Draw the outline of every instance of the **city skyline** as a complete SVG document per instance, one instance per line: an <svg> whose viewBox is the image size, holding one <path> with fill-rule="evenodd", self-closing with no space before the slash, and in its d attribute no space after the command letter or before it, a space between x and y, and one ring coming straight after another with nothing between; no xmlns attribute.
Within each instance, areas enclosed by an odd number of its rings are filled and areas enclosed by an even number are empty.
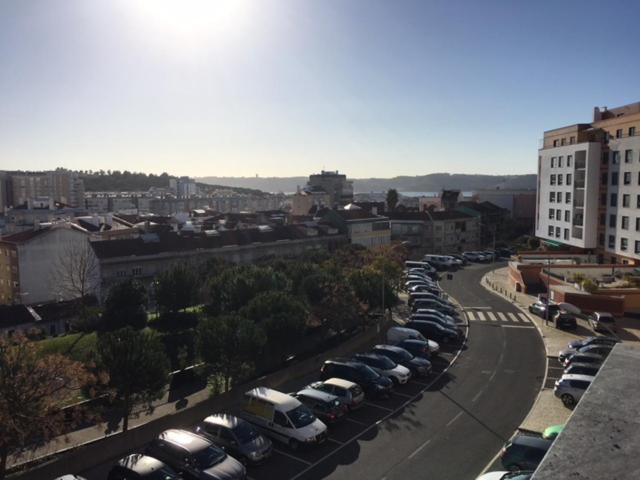
<svg viewBox="0 0 640 480"><path fill-rule="evenodd" d="M633 57L633 19L640 8L631 2L615 2L615 8L603 9L594 2L541 2L531 5L500 2L401 2L317 2L267 1L216 2L120 1L110 2L50 1L7 2L0 5L0 53L5 75L0 76L0 169L45 170L61 167L80 170L123 170L195 176L279 177L300 176L314 171L339 169L353 178L409 176L438 172L516 174L535 173L537 145L547 125L562 125L590 116L589 106L617 106L639 100L635 79L640 68L627 60ZM625 65L618 75L604 75L594 62L599 57L611 65ZM586 42L592 34L598 42ZM601 28L614 23L617 29Z"/></svg>

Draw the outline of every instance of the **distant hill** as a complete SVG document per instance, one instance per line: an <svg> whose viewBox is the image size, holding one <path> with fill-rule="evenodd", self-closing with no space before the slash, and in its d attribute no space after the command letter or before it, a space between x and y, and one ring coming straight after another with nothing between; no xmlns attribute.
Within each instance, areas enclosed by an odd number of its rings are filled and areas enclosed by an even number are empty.
<svg viewBox="0 0 640 480"><path fill-rule="evenodd" d="M514 175L492 175L435 173L421 176L403 176L386 179L382 178L353 179L355 193L381 192L393 187L401 192L436 192L442 189L458 189L464 191L491 189L536 189L536 174ZM202 177L197 179L200 182L210 184L220 184L246 188L257 189L269 192L295 192L297 186L305 186L309 177Z"/></svg>

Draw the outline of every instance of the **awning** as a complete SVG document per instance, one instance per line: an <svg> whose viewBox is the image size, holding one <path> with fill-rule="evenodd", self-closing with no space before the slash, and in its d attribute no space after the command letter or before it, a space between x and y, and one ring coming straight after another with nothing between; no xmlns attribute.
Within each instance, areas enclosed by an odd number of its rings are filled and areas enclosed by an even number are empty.
<svg viewBox="0 0 640 480"><path fill-rule="evenodd" d="M556 241L543 239L542 242L543 243L553 247L559 247L564 246L564 244Z"/></svg>

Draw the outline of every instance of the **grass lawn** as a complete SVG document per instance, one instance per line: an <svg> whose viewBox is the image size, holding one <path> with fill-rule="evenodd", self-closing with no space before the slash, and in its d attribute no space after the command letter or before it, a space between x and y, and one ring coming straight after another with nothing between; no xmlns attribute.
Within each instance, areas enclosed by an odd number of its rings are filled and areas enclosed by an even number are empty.
<svg viewBox="0 0 640 480"><path fill-rule="evenodd" d="M38 346L40 347L43 354L49 354L58 353L66 355L75 360L85 362L91 360L93 355L96 351L97 334L94 332L92 333L76 333L55 337L47 338L38 342Z"/></svg>

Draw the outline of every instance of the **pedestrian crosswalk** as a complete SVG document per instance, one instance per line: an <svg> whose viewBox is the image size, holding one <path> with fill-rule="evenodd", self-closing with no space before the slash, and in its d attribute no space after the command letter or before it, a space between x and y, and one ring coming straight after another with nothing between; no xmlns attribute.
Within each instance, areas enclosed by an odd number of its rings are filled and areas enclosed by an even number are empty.
<svg viewBox="0 0 640 480"><path fill-rule="evenodd" d="M466 310L465 313L469 321L492 322L524 323L531 323L530 317L526 314L522 312L502 312L484 311Z"/></svg>

